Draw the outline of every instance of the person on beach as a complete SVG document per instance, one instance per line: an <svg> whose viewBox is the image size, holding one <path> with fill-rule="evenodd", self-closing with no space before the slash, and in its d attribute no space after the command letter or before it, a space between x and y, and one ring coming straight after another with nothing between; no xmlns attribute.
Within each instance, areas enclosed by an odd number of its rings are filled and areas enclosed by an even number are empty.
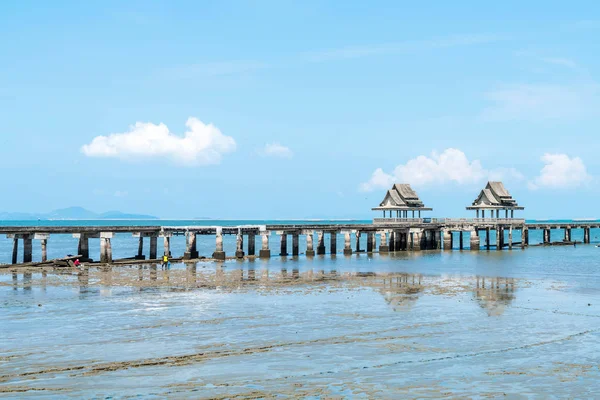
<svg viewBox="0 0 600 400"><path fill-rule="evenodd" d="M79 267L81 264L79 260L80 259L76 259L74 262L74 266L77 267Z"/></svg>
<svg viewBox="0 0 600 400"><path fill-rule="evenodd" d="M169 262L169 257L166 253L165 255L164 253L162 261L162 265L160 265L164 268L166 268Z"/></svg>

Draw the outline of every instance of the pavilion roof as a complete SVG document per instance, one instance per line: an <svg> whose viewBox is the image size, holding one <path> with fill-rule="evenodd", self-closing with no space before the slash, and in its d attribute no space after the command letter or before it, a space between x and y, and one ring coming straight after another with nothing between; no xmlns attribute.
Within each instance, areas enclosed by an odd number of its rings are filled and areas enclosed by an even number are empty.
<svg viewBox="0 0 600 400"><path fill-rule="evenodd" d="M489 181L485 187L474 201L471 206L466 208L470 210L477 209L524 209L524 207L519 206L516 201L510 194L502 182L496 181Z"/></svg>
<svg viewBox="0 0 600 400"><path fill-rule="evenodd" d="M391 189L387 191L384 198L378 207L373 208L373 210L431 210L431 208L426 208L415 191L411 187L409 184L394 184Z"/></svg>

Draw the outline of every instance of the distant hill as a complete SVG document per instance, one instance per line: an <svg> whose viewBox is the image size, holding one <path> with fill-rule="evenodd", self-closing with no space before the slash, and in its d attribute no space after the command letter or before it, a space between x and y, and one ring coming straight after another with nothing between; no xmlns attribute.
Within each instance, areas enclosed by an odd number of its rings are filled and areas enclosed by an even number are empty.
<svg viewBox="0 0 600 400"><path fill-rule="evenodd" d="M139 220L147 220L158 219L157 217L149 215L126 213L118 211L110 211L102 213L96 213L81 207L69 207L67 208L55 210L49 213L27 213L13 212L15 213L0 212L0 220L86 220L108 220L112 219Z"/></svg>

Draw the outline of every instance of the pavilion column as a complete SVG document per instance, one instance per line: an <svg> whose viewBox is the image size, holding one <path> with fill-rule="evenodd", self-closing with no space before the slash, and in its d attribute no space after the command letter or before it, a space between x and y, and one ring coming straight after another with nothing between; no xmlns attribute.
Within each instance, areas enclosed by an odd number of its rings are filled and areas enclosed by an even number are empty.
<svg viewBox="0 0 600 400"><path fill-rule="evenodd" d="M441 238L442 234L441 235L441 230L437 229L434 232L434 245L435 249L440 250L441 250L442 246Z"/></svg>
<svg viewBox="0 0 600 400"><path fill-rule="evenodd" d="M157 255L158 251L157 252L158 244L158 236L154 235L150 236L150 250L149 259L154 260L158 259Z"/></svg>
<svg viewBox="0 0 600 400"><path fill-rule="evenodd" d="M244 248L243 233L240 227L238 230L236 237L236 254L235 252L236 258L240 259L245 257L245 253L243 249Z"/></svg>
<svg viewBox="0 0 600 400"><path fill-rule="evenodd" d="M333 231L331 231L330 234L330 252L333 256L334 255L337 253L337 232Z"/></svg>
<svg viewBox="0 0 600 400"><path fill-rule="evenodd" d="M375 233L373 232L367 232L367 245L366 243L367 248L366 249L367 253L372 253L373 251L373 245L375 237L374 238Z"/></svg>
<svg viewBox="0 0 600 400"><path fill-rule="evenodd" d="M344 252L343 250L344 255L350 255L352 254L351 239L350 233L349 231L345 231L344 234Z"/></svg>
<svg viewBox="0 0 600 400"><path fill-rule="evenodd" d="M216 227L215 232L215 250L213 253L212 258L218 260L226 260L226 254L224 250L223 241L223 236L222 227ZM189 242L188 245L192 248L188 251L192 254L196 253L192 258L198 258L198 253L196 248L197 242L196 233L190 232ZM236 255L240 245L238 237L236 240ZM239 237L239 231L238 234Z"/></svg>
<svg viewBox="0 0 600 400"><path fill-rule="evenodd" d="M452 231L450 230L443 230L443 250L452 250L453 246L453 238Z"/></svg>
<svg viewBox="0 0 600 400"><path fill-rule="evenodd" d="M113 261L112 252L112 248L111 241L113 234L112 232L100 232L100 263L110 263Z"/></svg>
<svg viewBox="0 0 600 400"><path fill-rule="evenodd" d="M256 244L256 237L255 233L249 233L248 236L248 246L247 244L248 250L248 256L255 256L256 252L255 248Z"/></svg>
<svg viewBox="0 0 600 400"><path fill-rule="evenodd" d="M485 210L481 210L482 212L482 218L485 219Z"/></svg>
<svg viewBox="0 0 600 400"><path fill-rule="evenodd" d="M324 232L322 231L318 231L317 234L317 238L318 242L317 247L317 254L320 255L324 255L326 252L326 248L324 240Z"/></svg>
<svg viewBox="0 0 600 400"><path fill-rule="evenodd" d="M306 256L311 257L315 255L315 253L313 245L313 236L314 232L312 231L306 231L306 241L307 245Z"/></svg>
<svg viewBox="0 0 600 400"><path fill-rule="evenodd" d="M387 243L387 236L386 231L381 231L380 234L380 240L379 253L385 253L389 252L389 247Z"/></svg>
<svg viewBox="0 0 600 400"><path fill-rule="evenodd" d="M299 254L299 234L298 232L294 232L293 234L292 232L292 255L294 256L298 256Z"/></svg>
<svg viewBox="0 0 600 400"><path fill-rule="evenodd" d="M511 210L511 219L515 218L514 217L514 210Z"/></svg>
<svg viewBox="0 0 600 400"><path fill-rule="evenodd" d="M280 251L279 255L282 256L286 256L288 255L287 248L287 233L285 232L278 232L280 235Z"/></svg>
<svg viewBox="0 0 600 400"><path fill-rule="evenodd" d="M513 240L512 242L513 234L513 230L511 225L509 228L508 238L508 242L509 248L510 249L512 250Z"/></svg>
<svg viewBox="0 0 600 400"><path fill-rule="evenodd" d="M477 233L477 232L476 228L470 232L470 250L472 251L476 251L480 250L480 238Z"/></svg>
<svg viewBox="0 0 600 400"><path fill-rule="evenodd" d="M264 232L261 232L261 238L262 244L261 249L259 252L259 257L262 258L270 258L271 254L269 247L269 236L270 232L266 231L262 231Z"/></svg>
<svg viewBox="0 0 600 400"><path fill-rule="evenodd" d="M508 219L508 209L505 209L505 219Z"/></svg>

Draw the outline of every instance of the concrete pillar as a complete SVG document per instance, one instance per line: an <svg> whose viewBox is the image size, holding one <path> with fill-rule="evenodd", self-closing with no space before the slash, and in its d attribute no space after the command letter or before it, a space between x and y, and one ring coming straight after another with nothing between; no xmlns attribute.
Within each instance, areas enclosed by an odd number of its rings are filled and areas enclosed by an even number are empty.
<svg viewBox="0 0 600 400"><path fill-rule="evenodd" d="M389 247L391 252L399 251L401 249L396 245L398 244L397 239L399 236L401 234L397 231L391 231L390 234L388 241L389 241Z"/></svg>
<svg viewBox="0 0 600 400"><path fill-rule="evenodd" d="M458 232L459 236L459 249L462 250L464 249L463 235L463 231L460 231Z"/></svg>
<svg viewBox="0 0 600 400"><path fill-rule="evenodd" d="M497 250L503 250L504 244L504 228L500 226L499 225L496 229L496 244Z"/></svg>
<svg viewBox="0 0 600 400"><path fill-rule="evenodd" d="M215 250L213 253L212 258L218 260L226 260L226 253L224 252L222 227L216 227L215 236ZM192 258L198 258L198 253L196 249L196 235L197 234L193 233L193 238L190 238L190 242L193 242L193 250L189 250L195 252L196 256ZM237 254L237 249L240 244L236 243L236 256Z"/></svg>
<svg viewBox="0 0 600 400"><path fill-rule="evenodd" d="M565 233L564 231L565 236L564 240L568 242L572 241L571 240L571 227L569 226L565 228Z"/></svg>
<svg viewBox="0 0 600 400"><path fill-rule="evenodd" d="M360 244L361 232L358 230L356 230L355 233L355 248L357 253L361 251Z"/></svg>
<svg viewBox="0 0 600 400"><path fill-rule="evenodd" d="M344 252L343 250L344 255L350 255L352 254L351 241L350 232L346 231L345 233L344 231L344 241L345 239L344 248Z"/></svg>
<svg viewBox="0 0 600 400"><path fill-rule="evenodd" d="M292 236L292 255L294 256L298 256L299 254L299 234L297 233L293 233Z"/></svg>
<svg viewBox="0 0 600 400"><path fill-rule="evenodd" d="M110 263L113 261L111 240L113 236L113 232L100 232L100 263Z"/></svg>
<svg viewBox="0 0 600 400"><path fill-rule="evenodd" d="M490 250L490 229L488 226L486 229L486 249L489 250Z"/></svg>
<svg viewBox="0 0 600 400"><path fill-rule="evenodd" d="M29 235L24 235L23 238L23 248L24 246L23 253L23 262L25 263L32 262L32 237Z"/></svg>
<svg viewBox="0 0 600 400"><path fill-rule="evenodd" d="M255 245L256 239L256 235L253 233L249 233L248 236L248 256L255 256L256 254Z"/></svg>
<svg viewBox="0 0 600 400"><path fill-rule="evenodd" d="M183 259L185 260L194 259L198 258L197 245L197 234L194 232L187 232L186 235L186 250L184 253ZM222 237L221 240L222 242Z"/></svg>
<svg viewBox="0 0 600 400"><path fill-rule="evenodd" d="M521 247L524 248L529 245L529 234L528 230L524 225L521 230Z"/></svg>
<svg viewBox="0 0 600 400"><path fill-rule="evenodd" d="M434 232L434 243L435 249L440 250L442 249L442 245L441 236L442 238L441 230L437 229Z"/></svg>
<svg viewBox="0 0 600 400"><path fill-rule="evenodd" d="M381 231L380 236L380 240L379 253L388 253L389 251L389 247L387 243L387 236L386 231Z"/></svg>
<svg viewBox="0 0 600 400"><path fill-rule="evenodd" d="M543 231L543 243L547 244L551 242L551 233L549 228L545 228Z"/></svg>
<svg viewBox="0 0 600 400"><path fill-rule="evenodd" d="M420 231L410 231L411 239L411 249L414 251L420 251L421 249L421 242L422 232Z"/></svg>
<svg viewBox="0 0 600 400"><path fill-rule="evenodd" d="M480 238L477 234L477 230L472 230L470 233L470 250L473 251L479 251L480 249Z"/></svg>
<svg viewBox="0 0 600 400"><path fill-rule="evenodd" d="M46 262L47 260L47 239L41 239L41 248L42 258L42 262Z"/></svg>
<svg viewBox="0 0 600 400"><path fill-rule="evenodd" d="M154 260L155 260L159 257L157 255L158 237L156 236L151 236L150 239L150 250L149 259Z"/></svg>
<svg viewBox="0 0 600 400"><path fill-rule="evenodd" d="M144 238L142 234L141 233L138 239L138 250L137 254L136 259L141 260L142 260L145 258L143 254L143 248Z"/></svg>
<svg viewBox="0 0 600 400"><path fill-rule="evenodd" d="M513 241L512 240L512 234L513 230L511 225L509 228L508 240L509 248L510 249L512 250Z"/></svg>
<svg viewBox="0 0 600 400"><path fill-rule="evenodd" d="M318 231L317 234L318 241L317 246L317 254L319 255L323 255L326 253L326 249L324 241L324 232L322 231Z"/></svg>
<svg viewBox="0 0 600 400"><path fill-rule="evenodd" d="M313 236L314 232L312 231L307 231L305 232L307 245L306 256L311 257L315 255L315 253L313 245Z"/></svg>
<svg viewBox="0 0 600 400"><path fill-rule="evenodd" d="M444 230L443 233L443 249L446 250L452 250L453 246L453 238L452 231L448 230Z"/></svg>
<svg viewBox="0 0 600 400"><path fill-rule="evenodd" d="M170 245L171 237L166 235L163 237L164 255L170 256L171 251L170 249Z"/></svg>
<svg viewBox="0 0 600 400"><path fill-rule="evenodd" d="M374 232L367 232L367 247L366 249L367 253L372 253L373 251L374 236Z"/></svg>
<svg viewBox="0 0 600 400"><path fill-rule="evenodd" d="M404 247L402 246L403 236L404 236L402 232L398 231L397 230L394 234L394 249L395 251L399 251L404 250Z"/></svg>
<svg viewBox="0 0 600 400"><path fill-rule="evenodd" d="M12 258L12 264L17 264L18 260L18 246L19 240L17 236L15 235L13 239Z"/></svg>
<svg viewBox="0 0 600 400"><path fill-rule="evenodd" d="M586 227L584 227L584 243L590 243L590 228Z"/></svg>
<svg viewBox="0 0 600 400"><path fill-rule="evenodd" d="M333 231L331 232L330 233L330 252L333 256L334 255L337 253L337 232Z"/></svg>
<svg viewBox="0 0 600 400"><path fill-rule="evenodd" d="M82 234L78 234L78 249L77 253L82 256L82 259L90 259L89 252L89 238L86 234L80 233Z"/></svg>
<svg viewBox="0 0 600 400"><path fill-rule="evenodd" d="M239 228L236 237L236 258L244 258L245 254L244 250L243 249L243 234L241 228Z"/></svg>
<svg viewBox="0 0 600 400"><path fill-rule="evenodd" d="M270 258L271 254L269 247L269 232L267 231L263 231L265 232L261 232L261 236L262 244L261 250L259 252L259 257L262 258Z"/></svg>
<svg viewBox="0 0 600 400"><path fill-rule="evenodd" d="M280 251L279 255L282 256L286 256L288 255L287 250L287 233L285 232L276 232L280 234Z"/></svg>

